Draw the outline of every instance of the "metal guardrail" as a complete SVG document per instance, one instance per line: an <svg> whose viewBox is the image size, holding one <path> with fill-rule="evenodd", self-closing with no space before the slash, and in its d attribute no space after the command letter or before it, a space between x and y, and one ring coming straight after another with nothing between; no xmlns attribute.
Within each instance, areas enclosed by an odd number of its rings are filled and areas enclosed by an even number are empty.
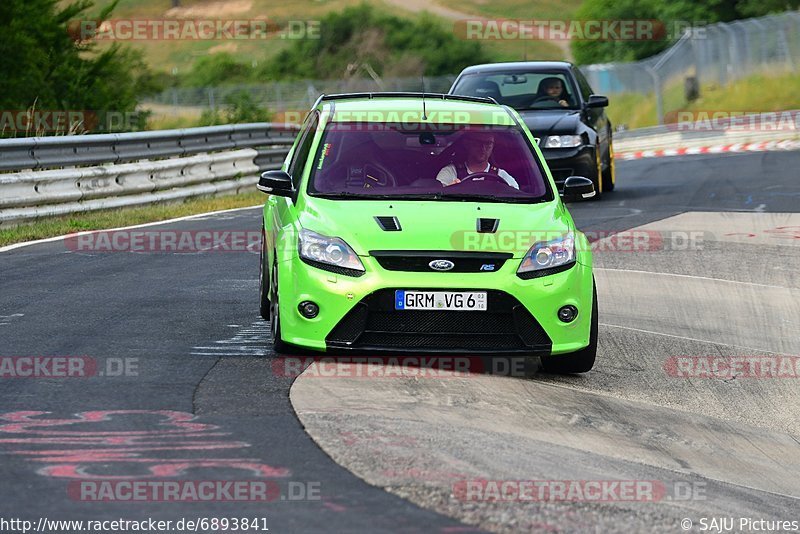
<svg viewBox="0 0 800 534"><path fill-rule="evenodd" d="M245 124L131 133L24 138L0 140L0 171L31 169L35 170L64 166L111 164L165 157L179 157L194 154L241 148L275 145L285 146L293 141L295 133L293 129L282 124L262 123Z"/></svg>
<svg viewBox="0 0 800 534"><path fill-rule="evenodd" d="M0 226L47 216L135 205L202 195L239 191L254 184L260 171L279 168L294 140L297 127L268 123L247 124L133 133L10 139L0 140L0 172L0 192Z"/></svg>

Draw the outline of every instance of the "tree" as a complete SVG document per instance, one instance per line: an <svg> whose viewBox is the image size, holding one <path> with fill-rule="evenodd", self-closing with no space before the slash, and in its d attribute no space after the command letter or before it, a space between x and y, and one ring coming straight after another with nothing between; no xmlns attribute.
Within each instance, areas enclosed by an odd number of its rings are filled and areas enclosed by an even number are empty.
<svg viewBox="0 0 800 534"><path fill-rule="evenodd" d="M81 0L61 8L59 0L1 0L0 5L0 27L4 28L3 37L0 41L0 72L4 73L0 86L0 110L24 110L34 107L39 110L64 111L90 111L100 116L113 112L124 113L134 111L139 93L154 89L152 78L139 53L115 43L99 51L96 43L85 39L77 33L80 20L104 20L115 6L115 1L95 17L90 17L86 12L94 6L90 0Z"/></svg>
<svg viewBox="0 0 800 534"><path fill-rule="evenodd" d="M471 64L489 61L479 43L462 40L436 23L429 17L410 20L380 13L369 5L363 3L326 15L320 22L320 39L302 39L294 42L264 66L260 73L260 78L288 78L292 79L313 78L341 78L351 64L369 64L382 76L396 76L443 75L456 73Z"/></svg>
<svg viewBox="0 0 800 534"><path fill-rule="evenodd" d="M575 61L580 64L638 60L651 56L670 46L679 37L680 29L688 23L699 26L716 22L725 22L737 19L764 15L798 7L800 0L672 0L668 2L661 0L585 0L575 14L575 20L626 20L655 20L663 31L656 39L642 40L573 40L571 45Z"/></svg>

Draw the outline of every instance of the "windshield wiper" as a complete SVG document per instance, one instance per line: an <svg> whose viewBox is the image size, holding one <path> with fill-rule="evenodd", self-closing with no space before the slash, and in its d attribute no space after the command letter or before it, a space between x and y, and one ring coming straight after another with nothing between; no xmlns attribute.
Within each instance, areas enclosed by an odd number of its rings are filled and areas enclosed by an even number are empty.
<svg viewBox="0 0 800 534"><path fill-rule="evenodd" d="M379 195L365 194L361 194L345 191L339 192L313 193L312 196L328 199L349 198L385 200L388 199L390 200L398 197L395 195L389 195L383 194Z"/></svg>
<svg viewBox="0 0 800 534"><path fill-rule="evenodd" d="M531 106L533 107L528 107L514 108L518 111L525 111L538 110L542 111L546 110L551 111L562 111L579 112L580 110L575 108L569 107L554 107L550 106L546 107L541 107Z"/></svg>
<svg viewBox="0 0 800 534"><path fill-rule="evenodd" d="M464 194L466 193L445 193L440 195L440 199L445 200L452 199L456 200L475 201L502 202L527 202L534 199L522 197L512 197L492 195Z"/></svg>
<svg viewBox="0 0 800 534"><path fill-rule="evenodd" d="M341 199L345 198L349 199L372 200L450 200L473 201L520 203L531 203L540 201L541 199L537 197L510 197L504 196L437 192L413 194L377 195L366 195L344 191L333 193L319 193L312 195L316 197L328 199Z"/></svg>

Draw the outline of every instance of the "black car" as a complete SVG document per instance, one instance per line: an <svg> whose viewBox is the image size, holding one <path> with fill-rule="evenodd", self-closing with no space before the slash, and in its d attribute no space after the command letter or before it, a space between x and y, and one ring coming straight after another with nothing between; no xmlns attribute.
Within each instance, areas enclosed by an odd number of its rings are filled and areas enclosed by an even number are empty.
<svg viewBox="0 0 800 534"><path fill-rule="evenodd" d="M575 66L568 62L535 61L487 64L468 67L460 73L450 90L450 94L489 97L518 111L535 137L560 190L567 177L574 175L584 176L593 180L597 194L614 190L615 180L611 125L603 109L608 105L608 98L594 94L586 79Z"/></svg>

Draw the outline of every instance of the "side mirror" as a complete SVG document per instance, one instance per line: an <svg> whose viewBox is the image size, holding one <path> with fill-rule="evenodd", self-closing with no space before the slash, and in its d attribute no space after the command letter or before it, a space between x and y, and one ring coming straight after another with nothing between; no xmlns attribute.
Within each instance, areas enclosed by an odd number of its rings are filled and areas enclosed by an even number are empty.
<svg viewBox="0 0 800 534"><path fill-rule="evenodd" d="M571 202L585 200L594 197L596 193L593 182L587 178L579 176L570 176L565 180L562 196L563 202Z"/></svg>
<svg viewBox="0 0 800 534"><path fill-rule="evenodd" d="M294 192L292 181L290 176L285 172L281 170L273 170L262 173L256 188L265 193L278 196L289 197L293 196Z"/></svg>
<svg viewBox="0 0 800 534"><path fill-rule="evenodd" d="M586 108L600 108L609 106L609 101L607 97L598 95L591 94L588 101L586 104Z"/></svg>

